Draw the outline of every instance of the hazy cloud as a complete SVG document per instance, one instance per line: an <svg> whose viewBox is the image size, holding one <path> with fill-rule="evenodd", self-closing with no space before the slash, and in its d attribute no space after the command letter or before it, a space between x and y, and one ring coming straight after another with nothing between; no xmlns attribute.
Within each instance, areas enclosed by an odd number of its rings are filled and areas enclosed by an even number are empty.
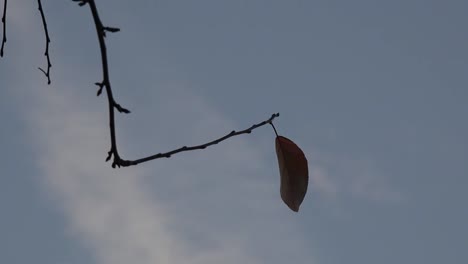
<svg viewBox="0 0 468 264"><path fill-rule="evenodd" d="M393 188L389 181L389 178L381 171L379 171L369 159L360 159L326 154L310 151L312 157L309 159L311 187L324 199L336 202L343 201L349 198L365 199L377 202L396 202L403 199L403 195Z"/></svg>
<svg viewBox="0 0 468 264"><path fill-rule="evenodd" d="M304 259L310 258L308 250L302 243L302 238L293 226L286 226L280 222L288 220L280 212L290 213L277 198L277 188L271 179L254 177L263 170L261 156L241 138L198 155L187 153L185 158L174 158L158 161L154 165L140 166L128 169L111 169L109 163L104 163L104 157L109 145L106 114L83 108L79 97L58 89L50 89L45 93L37 94L38 108L30 118L41 152L39 161L45 176L46 187L57 199L67 217L74 236L80 238L86 246L93 250L99 263L266 263L272 263L277 253L288 259L288 254ZM181 120L179 130L189 126L196 137L212 133L210 128L232 126L214 112L210 112L201 99L186 92L178 99L186 102L184 111L167 115L167 119ZM164 146L167 139L153 136L154 141ZM171 95L166 90L165 99L170 101L171 96L179 97L178 91ZM293 242L281 241L278 237L289 237ZM198 121L193 118L199 114L204 117ZM123 143L121 149L125 153L125 146L132 143ZM130 142L130 138L123 138L122 142ZM274 214L279 214L276 219L269 217ZM271 248L277 248L276 252L271 252ZM173 137L170 142L178 142Z"/></svg>

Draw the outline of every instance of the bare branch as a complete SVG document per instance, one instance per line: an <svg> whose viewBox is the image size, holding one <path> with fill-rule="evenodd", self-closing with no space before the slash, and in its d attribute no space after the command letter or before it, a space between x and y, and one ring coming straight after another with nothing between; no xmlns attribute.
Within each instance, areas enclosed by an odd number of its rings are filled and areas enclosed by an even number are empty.
<svg viewBox="0 0 468 264"><path fill-rule="evenodd" d="M4 0L4 6L2 19L3 29L3 33L2 44L0 50L0 57L3 57L4 51L4 46L7 41L6 34L6 16L7 4L7 0Z"/></svg>
<svg viewBox="0 0 468 264"><path fill-rule="evenodd" d="M74 0L75 2L79 2L80 7L86 4L90 6L91 11L95 25L101 52L101 56L103 76L103 81L99 83L96 83L100 88L98 92L98 96L100 94L102 89L105 87L108 101L110 134L111 138L111 148L107 160L109 160L113 155L114 159L112 166L114 167L120 164L121 159L119 155L116 140L114 107L121 111L122 108L114 99L110 82L109 75L107 53L106 44L104 39L105 35L105 30L99 17L96 5L94 0Z"/></svg>
<svg viewBox="0 0 468 264"><path fill-rule="evenodd" d="M123 160L117 165L124 166L129 166L136 165L148 161L160 158L169 158L173 155L181 152L204 149L208 147L219 143L227 139L238 135L245 134L249 134L255 129L259 127L263 126L267 124L272 124L273 119L279 116L279 113L277 113L272 115L269 119L259 123L255 124L248 128L240 131L232 131L228 134L215 140L209 142L204 144L189 147L185 146L165 153L160 153L140 159L134 160L133 161L127 160Z"/></svg>
<svg viewBox="0 0 468 264"><path fill-rule="evenodd" d="M47 60L47 71L39 67L38 69L43 72L46 77L47 77L48 83L49 84L51 83L50 76L50 69L52 65L51 64L49 54L49 46L50 40L49 36L48 29L44 13L42 6L41 0L38 0L38 9L40 12L44 29L45 34L46 38L46 46L44 56L46 56Z"/></svg>
<svg viewBox="0 0 468 264"><path fill-rule="evenodd" d="M112 167L124 167L136 165L145 162L163 157L168 158L177 153L188 151L203 149L232 137L243 134L249 134L255 129L261 126L272 123L273 119L279 116L279 113L273 115L268 119L260 123L255 124L248 128L240 131L233 131L226 135L217 139L204 144L189 147L185 146L165 153L160 153L136 160L124 160L119 156L116 140L115 117L115 113L114 109L122 113L129 113L131 112L118 104L115 100L113 96L109 75L108 58L105 40L106 32L118 32L120 29L112 27L107 27L103 26L98 13L96 5L94 0L73 0L74 2L78 2L80 6L89 5L93 18L100 47L103 76L103 81L94 83L99 87L97 94L99 96L104 88L107 94L109 114L109 122L111 142L111 146L106 161L108 161L113 157Z"/></svg>

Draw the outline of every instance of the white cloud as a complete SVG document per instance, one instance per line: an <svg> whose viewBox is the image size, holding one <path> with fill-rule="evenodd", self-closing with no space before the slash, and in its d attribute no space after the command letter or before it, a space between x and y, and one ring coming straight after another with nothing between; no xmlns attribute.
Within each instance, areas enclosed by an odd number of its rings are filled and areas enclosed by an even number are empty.
<svg viewBox="0 0 468 264"><path fill-rule="evenodd" d="M338 187L336 183L332 181L330 177L326 172L324 168L317 166L311 166L309 174L310 174L310 178L311 186L313 190L318 192L327 197L334 199L336 198L338 191Z"/></svg>
<svg viewBox="0 0 468 264"><path fill-rule="evenodd" d="M348 157L333 155L327 155L317 152L309 151L310 155L309 164L311 168L310 175L311 187L320 195L322 199L334 202L346 201L350 198L364 199L376 202L397 202L403 200L403 195L394 189L389 182L389 178L376 168L370 160L366 159L359 159Z"/></svg>
<svg viewBox="0 0 468 264"><path fill-rule="evenodd" d="M257 176L265 170L261 155L242 138L236 138L219 146L196 153L188 153L169 159L160 160L148 165L113 170L104 160L109 145L106 114L82 107L87 103L64 90L48 88L47 92L39 93L35 97L38 107L30 118L40 149L40 162L47 188L58 201L68 219L73 235L94 251L98 263L194 263L273 263L276 254L293 255L303 260L311 258L300 234L293 226L284 226L288 221L287 215L291 214L278 198L276 180ZM192 128L184 134L198 137L212 133L212 127L219 127L223 132L225 127L233 127L218 114L210 110L201 99L186 92L184 96L185 107L182 112L167 114L166 119L176 119L182 122L178 129ZM122 151L134 140L121 131ZM152 137L156 145L165 145L168 139ZM165 99L181 94L171 95L166 90ZM198 121L193 118L199 115L204 116ZM168 141L177 142L172 136ZM280 241L286 237L290 241ZM158 107L166 107L163 103Z"/></svg>
<svg viewBox="0 0 468 264"><path fill-rule="evenodd" d="M93 248L100 263L179 263L173 251L179 247L174 246L174 238L165 231L165 225L170 220L163 207L153 202L143 190L139 181L145 172L137 167L132 172L121 170L111 170L103 161L103 154L108 147L107 131L103 125L107 122L99 114L85 111L75 105L72 96L63 96L60 91L50 91L39 97L43 104L34 115L34 128L41 146L41 157L40 162L43 169L47 186L57 197L66 214L74 233L83 240L85 244Z"/></svg>

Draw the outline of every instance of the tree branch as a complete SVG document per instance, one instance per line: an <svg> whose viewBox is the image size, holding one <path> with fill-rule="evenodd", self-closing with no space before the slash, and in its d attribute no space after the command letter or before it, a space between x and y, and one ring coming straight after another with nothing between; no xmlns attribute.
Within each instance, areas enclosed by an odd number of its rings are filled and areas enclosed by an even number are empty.
<svg viewBox="0 0 468 264"><path fill-rule="evenodd" d="M238 135L245 134L249 134L255 129L259 127L263 126L267 124L271 124L274 118L279 117L279 113L272 114L270 118L257 124L255 124L248 128L237 132L233 130L228 134L215 140L211 141L207 143L189 147L185 146L179 148L174 150L163 153L159 153L154 155L139 159L131 161L132 160L121 160L120 166L130 166L135 165L152 160L160 158L169 158L173 155L181 152L204 149L208 147L219 143L227 139Z"/></svg>
<svg viewBox="0 0 468 264"><path fill-rule="evenodd" d="M49 36L48 29L44 13L42 6L41 0L38 0L38 9L40 12L44 29L45 34L46 38L46 46L44 56L46 56L47 60L47 71L39 67L38 69L43 72L47 78L49 86L51 82L50 77L50 69L52 65L51 64L49 54L49 46L50 40Z"/></svg>
<svg viewBox="0 0 468 264"><path fill-rule="evenodd" d="M0 57L3 57L4 51L4 46L7 41L6 34L6 16L7 4L7 0L4 0L4 6L2 19L3 29L3 33L2 44L0 50Z"/></svg>
<svg viewBox="0 0 468 264"><path fill-rule="evenodd" d="M108 27L103 26L98 13L96 5L94 0L73 0L74 2L78 2L79 6L89 5L93 18L100 47L103 76L103 81L94 83L99 87L97 94L99 96L105 87L108 101L110 134L111 140L111 146L106 161L109 161L112 157L113 159L112 167L124 167L136 165L141 163L160 158L168 158L175 154L188 151L204 149L232 137L243 134L248 134L257 128L272 123L273 119L279 116L279 113L274 114L268 119L262 122L255 124L248 128L240 131L232 131L228 134L217 139L204 144L189 147L185 146L165 153L160 153L136 160L124 160L119 156L116 140L115 117L115 109L122 113L130 113L130 111L119 105L115 100L113 96L109 75L109 71L105 38L106 36L106 32L111 32L111 33L120 31L120 28Z"/></svg>

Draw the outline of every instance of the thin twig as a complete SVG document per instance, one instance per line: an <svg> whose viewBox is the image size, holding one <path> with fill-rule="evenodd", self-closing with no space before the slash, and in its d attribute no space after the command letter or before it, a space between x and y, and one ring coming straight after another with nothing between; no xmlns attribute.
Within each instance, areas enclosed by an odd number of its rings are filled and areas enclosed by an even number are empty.
<svg viewBox="0 0 468 264"><path fill-rule="evenodd" d="M39 67L38 69L42 72L43 72L46 77L47 77L48 83L49 84L51 83L50 76L50 69L52 65L51 64L49 54L49 48L50 38L49 36L47 24L42 6L41 0L38 0L38 9L40 12L42 20L44 30L46 38L46 46L44 56L46 56L47 60L47 71Z"/></svg>
<svg viewBox="0 0 468 264"><path fill-rule="evenodd" d="M4 46L7 41L6 34L6 16L7 4L7 0L4 0L4 6L2 19L3 29L3 33L2 44L0 50L0 57L3 57L4 51Z"/></svg>
<svg viewBox="0 0 468 264"><path fill-rule="evenodd" d="M43 72L47 78L49 86L51 82L50 77L50 69L52 65L51 64L49 54L49 46L50 40L49 36L48 29L44 13L42 6L41 0L38 0L38 9L40 12L44 29L45 34L46 38L46 46L44 56L46 56L47 60L47 71L46 71L39 67L38 69Z"/></svg>
<svg viewBox="0 0 468 264"><path fill-rule="evenodd" d="M269 119L259 123L255 124L248 128L240 131L232 131L228 134L215 140L209 142L204 144L189 147L185 146L165 153L160 153L144 158L131 161L123 160L121 166L129 166L160 158L169 158L174 154L187 151L198 150L204 149L208 147L219 143L227 139L238 135L245 134L249 134L255 129L259 127L263 126L267 124L272 124L273 119L279 116L279 113L277 113L272 115Z"/></svg>
<svg viewBox="0 0 468 264"><path fill-rule="evenodd" d="M101 54L103 77L103 81L95 83L99 88L97 94L99 96L104 88L106 91L108 102L111 145L106 161L108 161L113 157L112 167L124 167L136 165L141 163L160 158L168 158L177 153L188 151L203 149L232 137L243 134L248 134L257 128L272 123L273 119L279 116L279 113L274 114L268 119L260 123L252 125L252 126L244 130L238 131L233 131L226 135L217 139L204 144L189 147L185 146L165 153L160 153L136 160L125 160L120 157L117 146L116 139L115 119L114 115L115 113L114 109L122 113L130 113L130 111L119 105L114 99L110 82L106 44L105 42L106 32L118 32L119 28L109 27L105 27L100 20L96 5L94 0L73 0L74 2L78 2L79 6L89 5L91 10L99 42Z"/></svg>

